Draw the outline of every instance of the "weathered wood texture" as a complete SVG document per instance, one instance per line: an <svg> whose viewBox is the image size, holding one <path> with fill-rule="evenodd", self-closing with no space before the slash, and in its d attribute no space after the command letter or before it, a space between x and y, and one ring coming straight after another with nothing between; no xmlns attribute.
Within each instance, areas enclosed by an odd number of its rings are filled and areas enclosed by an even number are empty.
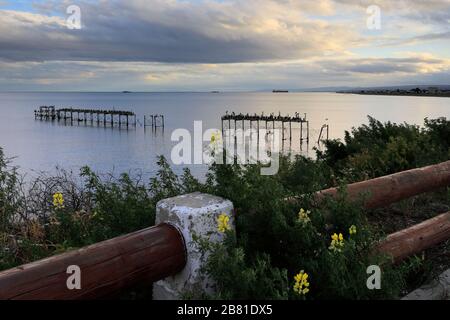
<svg viewBox="0 0 450 320"><path fill-rule="evenodd" d="M366 195L364 206L369 209L382 207L399 201L419 194L432 191L443 187L450 186L450 160L439 164L421 168L406 171L374 179L347 185L348 198L350 201L359 199L361 195ZM331 188L317 192L317 200L319 203L321 199L328 196L335 197L338 192L338 188Z"/></svg>
<svg viewBox="0 0 450 320"><path fill-rule="evenodd" d="M0 277L0 299L62 300L77 299L93 299L107 297L138 284L146 284L151 285L153 282L175 274L181 271L186 263L185 245L182 236L176 228L166 223L161 225L109 240L84 248L1 272ZM70 265L78 265L81 270L81 290L68 290L66 283L68 278L67 269Z"/></svg>
<svg viewBox="0 0 450 320"><path fill-rule="evenodd" d="M406 229L399 231L388 236L377 248L377 252L385 253L391 256L394 262L398 262L412 255L416 254L447 240L450 238L450 212L438 216Z"/></svg>

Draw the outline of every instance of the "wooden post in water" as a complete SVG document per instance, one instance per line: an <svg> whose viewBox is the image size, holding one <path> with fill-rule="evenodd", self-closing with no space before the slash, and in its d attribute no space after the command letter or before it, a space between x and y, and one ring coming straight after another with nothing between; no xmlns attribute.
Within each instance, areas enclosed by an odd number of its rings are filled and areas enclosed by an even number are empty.
<svg viewBox="0 0 450 320"><path fill-rule="evenodd" d="M307 144L309 144L309 120L306 122L307 126Z"/></svg>
<svg viewBox="0 0 450 320"><path fill-rule="evenodd" d="M260 131L259 133L260 129L260 122L258 118L257 123L257 133L258 145L259 143Z"/></svg>
<svg viewBox="0 0 450 320"><path fill-rule="evenodd" d="M291 142L292 140L292 121L289 121L289 138Z"/></svg>
<svg viewBox="0 0 450 320"><path fill-rule="evenodd" d="M301 122L300 125L300 142L302 145L303 141L303 122Z"/></svg>

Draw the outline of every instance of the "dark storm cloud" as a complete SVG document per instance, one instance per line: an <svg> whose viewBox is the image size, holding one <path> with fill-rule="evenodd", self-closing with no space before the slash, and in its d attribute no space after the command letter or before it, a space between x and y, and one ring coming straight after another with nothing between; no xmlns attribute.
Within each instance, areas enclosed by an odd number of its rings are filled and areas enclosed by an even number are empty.
<svg viewBox="0 0 450 320"><path fill-rule="evenodd" d="M327 53L341 53L350 47L370 40L359 35L342 21L327 22L326 17L337 3L343 3L347 6L365 6L367 1L313 0L296 1L292 0L273 1L269 0L222 1L186 1L140 0L114 1L77 1L82 13L82 30L69 30L66 26L66 8L72 1L48 1L35 3L36 12L0 11L0 59L12 61L131 61L177 63L217 63L254 62L297 59L321 56ZM427 2L411 1L409 7L405 1L394 2L378 0L382 10L401 17L416 15L418 19L431 19L449 22L450 8L443 0L435 0ZM438 40L449 37L447 31L404 39L397 39L394 44L415 41ZM322 19L308 19L308 13L323 14ZM365 18L365 11L360 14Z"/></svg>
<svg viewBox="0 0 450 320"><path fill-rule="evenodd" d="M65 27L64 16L52 19L47 16L5 10L0 18L0 58L12 61L44 61L55 60L100 61L146 61L188 63L220 63L258 61L301 58L319 54L337 47L334 40L324 41L324 37L333 36L337 39L349 39L348 32L336 25L330 26L317 22L300 20L300 15L289 11L289 7L272 1L249 1L242 6L237 3L225 4L207 2L202 4L156 1L132 1L122 2L114 1L101 6L88 3L80 4L82 15L82 30L70 30ZM49 15L48 8L41 5L38 9ZM59 5L56 9L64 12L64 6Z"/></svg>

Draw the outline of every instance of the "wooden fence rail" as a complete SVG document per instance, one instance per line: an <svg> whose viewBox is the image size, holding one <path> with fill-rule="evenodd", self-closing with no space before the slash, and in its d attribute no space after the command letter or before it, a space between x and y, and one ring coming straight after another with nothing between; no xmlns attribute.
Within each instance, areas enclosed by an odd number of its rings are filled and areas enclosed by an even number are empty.
<svg viewBox="0 0 450 320"><path fill-rule="evenodd" d="M55 256L8 270L0 272L0 299L53 300L91 299L104 298L120 292L137 284L146 284L151 285L153 282L175 274L181 271L185 265L186 261L185 247L183 237L175 227L168 224L161 225L102 242L74 251ZM68 290L67 281L70 276L67 272L68 266L77 265L81 271L81 290Z"/></svg>
<svg viewBox="0 0 450 320"><path fill-rule="evenodd" d="M391 256L394 262L399 262L408 257L423 251L449 239L450 237L450 212L438 216L406 229L399 231L388 236L377 248L377 252L385 253Z"/></svg>
<svg viewBox="0 0 450 320"><path fill-rule="evenodd" d="M358 200L360 196L366 194L367 198L364 204L367 209L382 207L419 194L432 191L444 187L450 186L450 161L421 168L401 172L369 180L347 185L348 200ZM331 188L317 192L317 200L319 201L325 197L329 196L334 197L338 194L338 188Z"/></svg>

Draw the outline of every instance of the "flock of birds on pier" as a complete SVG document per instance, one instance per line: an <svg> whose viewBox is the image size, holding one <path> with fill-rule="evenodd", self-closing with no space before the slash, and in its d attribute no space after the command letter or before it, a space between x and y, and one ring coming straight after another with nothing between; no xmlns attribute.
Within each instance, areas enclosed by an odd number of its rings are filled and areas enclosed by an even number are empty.
<svg viewBox="0 0 450 320"><path fill-rule="evenodd" d="M84 109L66 108L62 108L64 109L59 109L55 111L58 112L70 112L79 113L100 114L119 115L128 116L135 116L134 112L129 111L111 110L91 109Z"/></svg>
<svg viewBox="0 0 450 320"><path fill-rule="evenodd" d="M256 114L250 115L249 113L245 114L239 113L238 115L234 112L229 113L227 110L226 113L222 118L222 120L235 120L239 121L243 120L256 121L271 121L294 122L306 122L306 114L305 112L303 119L297 111L294 117L288 116L282 116L280 111L277 117L273 112L269 115L264 115L264 111L261 115Z"/></svg>

